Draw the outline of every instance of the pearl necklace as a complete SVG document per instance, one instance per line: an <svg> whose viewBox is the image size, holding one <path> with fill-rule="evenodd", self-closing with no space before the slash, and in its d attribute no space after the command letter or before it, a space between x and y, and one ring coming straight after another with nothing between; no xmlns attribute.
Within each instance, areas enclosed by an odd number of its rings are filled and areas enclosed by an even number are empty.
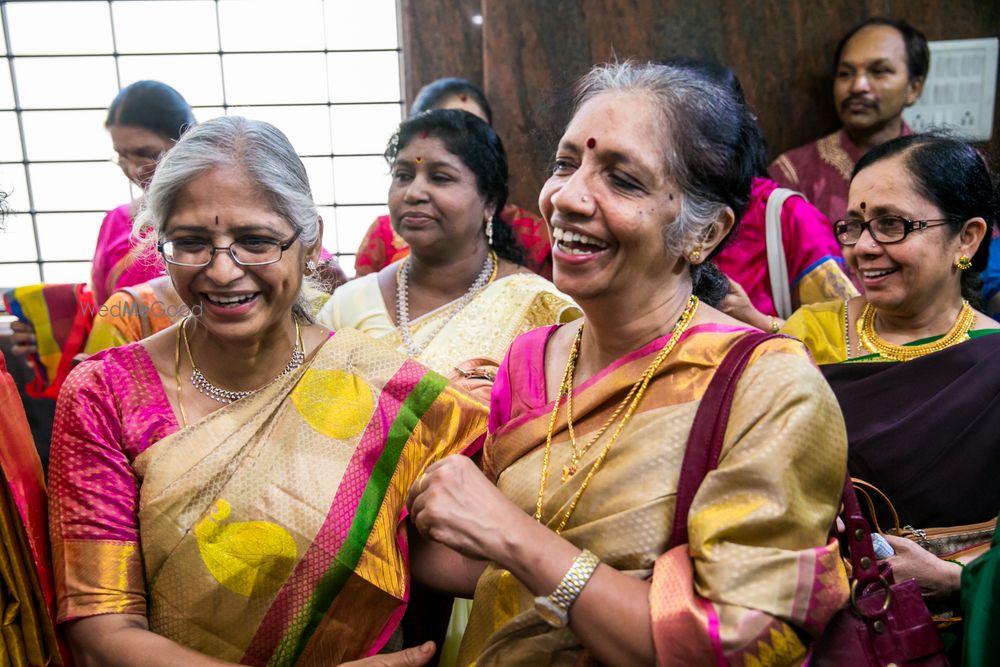
<svg viewBox="0 0 1000 667"><path fill-rule="evenodd" d="M187 316L180 326L179 333L188 355L193 370L190 379L191 384L200 392L212 399L223 404L229 404L248 396L258 390L233 391L219 387L208 380L194 362L186 331L186 322L191 316ZM283 377L302 365L305 359L304 346L298 321L294 319L296 344L289 361L281 372L274 379Z"/></svg>
<svg viewBox="0 0 1000 667"><path fill-rule="evenodd" d="M428 343L488 284L493 281L497 274L498 266L498 260L495 252L491 250L480 273L466 292L458 299L452 302L451 313L441 319L426 338L424 345L418 345L413 339L410 324L408 302L408 282L410 266L410 256L403 260L397 272L396 311L397 327L402 338L404 350L409 357L414 358L418 357Z"/></svg>

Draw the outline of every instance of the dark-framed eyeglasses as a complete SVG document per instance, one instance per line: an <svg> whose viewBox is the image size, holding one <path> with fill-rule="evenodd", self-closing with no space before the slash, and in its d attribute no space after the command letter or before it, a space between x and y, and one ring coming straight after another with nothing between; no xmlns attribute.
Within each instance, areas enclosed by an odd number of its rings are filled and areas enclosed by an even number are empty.
<svg viewBox="0 0 1000 667"><path fill-rule="evenodd" d="M242 266L261 266L275 263L281 260L284 251L288 250L303 231L299 229L286 241L252 236L240 239L226 247L216 247L204 239L192 238L185 238L160 242L157 247L166 262L173 265L189 267L203 267L209 265L218 251L227 251L234 262Z"/></svg>
<svg viewBox="0 0 1000 667"><path fill-rule="evenodd" d="M862 233L867 230L874 241L883 244L891 244L901 242L912 232L955 222L953 218L949 218L918 220L911 220L901 216L888 214L874 217L866 221L858 218L847 218L839 220L833 223L833 231L838 242L843 246L854 246L858 241Z"/></svg>

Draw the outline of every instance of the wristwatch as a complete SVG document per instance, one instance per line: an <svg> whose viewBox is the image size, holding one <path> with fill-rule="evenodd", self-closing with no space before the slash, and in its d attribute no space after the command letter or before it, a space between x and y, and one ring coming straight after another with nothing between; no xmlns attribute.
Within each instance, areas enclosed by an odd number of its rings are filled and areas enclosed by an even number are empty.
<svg viewBox="0 0 1000 667"><path fill-rule="evenodd" d="M600 563L599 557L585 548L575 560L553 593L548 596L539 596L535 598L534 607L536 611L546 623L553 627L560 628L567 626L569 608L580 594Z"/></svg>

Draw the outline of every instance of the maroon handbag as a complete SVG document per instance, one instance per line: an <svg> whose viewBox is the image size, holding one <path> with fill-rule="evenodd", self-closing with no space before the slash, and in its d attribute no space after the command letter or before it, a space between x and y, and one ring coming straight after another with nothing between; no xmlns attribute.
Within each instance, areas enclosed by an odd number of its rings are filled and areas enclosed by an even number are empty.
<svg viewBox="0 0 1000 667"><path fill-rule="evenodd" d="M949 667L943 645L935 624L914 578L895 583L889 563L876 561L869 525L862 515L849 475L844 486L842 518L847 529L840 537L842 545L845 541L852 565L850 604L836 614L814 646L811 664L820 667L847 665L854 667L896 665L900 667Z"/></svg>
<svg viewBox="0 0 1000 667"><path fill-rule="evenodd" d="M917 585L913 578L895 584L890 566L876 559L868 525L862 514L848 476L843 493L843 518L847 528L841 540L846 541L853 568L850 604L836 614L814 646L810 665L817 667L883 667L894 664L898 667L948 667L941 640ZM780 335L751 333L739 339L720 364L702 398L694 419L680 473L670 546L687 543L687 518L695 495L706 475L717 467L736 387L754 349L762 343Z"/></svg>

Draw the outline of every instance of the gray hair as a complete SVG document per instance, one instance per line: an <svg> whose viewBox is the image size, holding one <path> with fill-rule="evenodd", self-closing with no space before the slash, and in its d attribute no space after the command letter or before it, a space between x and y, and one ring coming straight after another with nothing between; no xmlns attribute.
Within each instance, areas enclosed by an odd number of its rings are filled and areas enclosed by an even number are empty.
<svg viewBox="0 0 1000 667"><path fill-rule="evenodd" d="M139 238L148 230L145 240L151 244L162 237L180 194L195 179L215 169L233 167L242 171L266 198L274 212L287 220L300 235L300 239L306 247L316 242L320 232L319 215L312 196L305 167L286 136L270 123L236 116L225 116L206 121L187 131L163 157L145 194L143 208L135 220L133 234ZM306 321L312 321L301 288L292 312Z"/></svg>
<svg viewBox="0 0 1000 667"><path fill-rule="evenodd" d="M732 209L737 220L741 217L747 205L753 173L748 136L756 122L743 102L729 89L694 69L676 66L629 60L596 66L577 83L574 105L574 114L587 101L604 92L632 92L647 95L660 110L665 144L662 148L667 172L681 189L680 209L676 220L665 226L664 233L667 249L683 258L705 236L711 224L718 221L727 207Z"/></svg>

